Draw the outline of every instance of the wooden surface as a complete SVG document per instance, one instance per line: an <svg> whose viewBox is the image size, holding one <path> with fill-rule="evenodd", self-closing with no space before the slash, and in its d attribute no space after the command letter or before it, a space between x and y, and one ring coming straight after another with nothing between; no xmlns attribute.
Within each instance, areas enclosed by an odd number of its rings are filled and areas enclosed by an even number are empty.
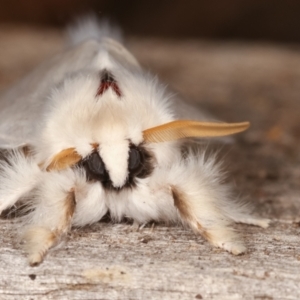
<svg viewBox="0 0 300 300"><path fill-rule="evenodd" d="M247 254L236 257L212 247L200 237L183 228L158 224L150 224L138 232L129 224L113 224L104 221L85 228L72 230L67 241L49 253L44 263L36 268L30 268L16 238L19 220L0 220L0 299L300 299L300 227L300 147L299 143L300 133L299 113L300 109L300 48L269 45L210 43L198 41L184 42L130 39L128 44L144 66L159 74L162 79L192 101L197 102L221 119L228 121L252 121L251 130L239 136L236 143L223 145L221 154L227 162L230 178L234 183L238 192L252 202L258 214L274 220L270 228L264 229L243 225L236 225L236 229L241 233L249 249ZM36 64L62 47L61 33L31 29L1 27L0 32L0 91L24 74Z"/></svg>

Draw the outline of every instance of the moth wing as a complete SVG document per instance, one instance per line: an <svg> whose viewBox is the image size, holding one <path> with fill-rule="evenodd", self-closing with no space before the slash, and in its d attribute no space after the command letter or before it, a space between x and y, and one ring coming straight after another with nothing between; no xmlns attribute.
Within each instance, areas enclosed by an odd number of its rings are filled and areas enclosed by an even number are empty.
<svg viewBox="0 0 300 300"><path fill-rule="evenodd" d="M94 40L87 40L56 56L39 66L31 73L11 88L0 95L0 148L13 148L25 144L32 144L40 125L41 118L46 111L49 100L48 94L51 88L55 86L71 73L79 71L83 69L91 68L96 70L102 66L97 66L97 61L102 53L107 53L115 59L119 63L126 67L135 68L140 68L139 64L126 48L116 41L108 38L104 38L100 41Z"/></svg>
<svg viewBox="0 0 300 300"><path fill-rule="evenodd" d="M103 41L104 45L108 52L114 59L116 61L122 65L126 68L131 69L141 69L140 65L136 59L122 44L115 40L110 38L105 38Z"/></svg>

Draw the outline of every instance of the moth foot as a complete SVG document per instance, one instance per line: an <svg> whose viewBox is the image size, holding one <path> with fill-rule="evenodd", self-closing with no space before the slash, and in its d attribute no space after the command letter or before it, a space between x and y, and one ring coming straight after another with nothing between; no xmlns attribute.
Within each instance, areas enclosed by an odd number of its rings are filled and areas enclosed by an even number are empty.
<svg viewBox="0 0 300 300"><path fill-rule="evenodd" d="M239 219L235 219L235 222L240 223L242 223L257 226L264 228L267 228L269 226L271 221L269 219L263 218L259 218L248 216L242 217L237 218Z"/></svg>
<svg viewBox="0 0 300 300"><path fill-rule="evenodd" d="M136 232L134 231L139 231L140 225L140 223L135 220L134 219L132 226L131 227L131 231Z"/></svg>
<svg viewBox="0 0 300 300"><path fill-rule="evenodd" d="M28 259L29 265L32 267L37 266L43 261L44 255L45 254L38 253L34 253L30 255L29 254Z"/></svg>
<svg viewBox="0 0 300 300"><path fill-rule="evenodd" d="M233 254L234 255L239 255L244 254L247 250L245 246L241 243L237 242L225 242L221 243L217 246Z"/></svg>
<svg viewBox="0 0 300 300"><path fill-rule="evenodd" d="M28 255L28 261L31 267L32 266L36 266L40 264L43 260L48 250L52 247L53 247L56 242L56 236L51 230L44 228L39 227L41 228L30 228L26 231L24 235L25 249Z"/></svg>
<svg viewBox="0 0 300 300"><path fill-rule="evenodd" d="M142 224L135 220L134 219L132 226L131 225L132 231L138 231L143 229L148 223L149 222L142 223Z"/></svg>
<svg viewBox="0 0 300 300"><path fill-rule="evenodd" d="M221 227L223 228L217 228L204 231L202 234L211 244L219 248L221 248L233 254L234 255L240 255L246 252L247 250L242 241L239 241L237 234L232 230L231 229L226 227Z"/></svg>
<svg viewBox="0 0 300 300"><path fill-rule="evenodd" d="M252 224L263 228L268 228L270 224L271 220L263 218L259 219L258 219Z"/></svg>

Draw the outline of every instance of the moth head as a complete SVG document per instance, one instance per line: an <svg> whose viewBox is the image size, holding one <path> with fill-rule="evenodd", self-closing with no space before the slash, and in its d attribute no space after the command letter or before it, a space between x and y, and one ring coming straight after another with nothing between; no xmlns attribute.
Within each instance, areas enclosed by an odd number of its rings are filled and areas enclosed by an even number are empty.
<svg viewBox="0 0 300 300"><path fill-rule="evenodd" d="M101 182L104 187L118 190L124 187L131 187L136 184L136 179L139 178L141 179L146 177L152 173L154 156L145 148L143 144L137 146L129 143L127 148L125 144L124 146L115 151L113 150L119 147L110 147L99 150L99 145L93 145L94 149L88 156L84 157L78 154L75 148L68 148L55 155L50 163L46 168L47 171L59 171L67 168L76 166L85 169L87 180ZM117 156L121 158L119 161L116 161ZM120 153L123 149L128 152ZM125 166L121 165L125 160Z"/></svg>
<svg viewBox="0 0 300 300"><path fill-rule="evenodd" d="M52 106L47 117L41 139L40 154L41 167L49 171L58 171L72 167L80 167L85 169L88 179L100 181L104 186L118 189L135 184L137 179L148 177L155 163L161 164L164 159L172 162L172 156L175 152L171 143L183 138L196 137L221 136L242 131L248 127L248 123L229 124L217 123L207 123L184 120L174 121L172 112L169 108L168 97L162 87L158 85L157 81L142 74L137 75L120 69L112 70L104 69L100 72L88 72L67 79L52 93Z"/></svg>
<svg viewBox="0 0 300 300"><path fill-rule="evenodd" d="M128 184L133 184L135 176L140 178L148 173L145 168L151 169L150 162L155 162L155 154L150 155L151 150L146 148L143 137L143 130L151 125L172 119L172 115L168 111L163 90L157 88L155 80L149 80L141 75L137 76L122 69L112 70L104 69L99 72L89 72L85 74L75 75L65 80L52 94L50 100L52 105L46 118L38 151L38 159L43 162L40 166L48 171L57 171L76 165L85 169L88 177L92 180L97 180L108 186L119 189ZM98 170L93 169L93 165L98 165Z"/></svg>
<svg viewBox="0 0 300 300"><path fill-rule="evenodd" d="M249 122L235 123L218 123L202 122L183 120L179 120L151 128L143 131L143 144L138 146L124 142L122 147L118 145L112 147L104 145L99 152L99 145L93 144L94 151L85 158L78 154L75 148L68 148L55 155L51 162L47 167L47 171L60 170L79 164L85 168L88 179L100 181L106 186L113 187L118 189L122 187L126 184L132 184L135 177L143 178L151 173L152 169L151 161L153 158L144 145L155 143L161 143L186 138L223 136L240 132L246 130L249 126ZM117 161L114 160L118 158L126 157L125 165L122 165L124 158ZM120 173L120 170L126 170L125 174Z"/></svg>

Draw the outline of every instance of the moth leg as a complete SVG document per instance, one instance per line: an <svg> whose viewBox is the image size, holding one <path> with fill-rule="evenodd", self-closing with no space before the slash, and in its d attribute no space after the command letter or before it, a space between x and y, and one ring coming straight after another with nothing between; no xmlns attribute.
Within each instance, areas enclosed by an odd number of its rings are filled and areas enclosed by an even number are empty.
<svg viewBox="0 0 300 300"><path fill-rule="evenodd" d="M37 198L32 204L33 212L29 214L27 221L29 225L25 230L23 237L25 250L28 255L29 265L35 266L42 262L44 257L49 249L59 243L63 236L65 236L71 227L76 205L75 193L75 189L71 186L73 182L70 179L73 174L49 174L48 172L47 180L37 193Z"/></svg>
<svg viewBox="0 0 300 300"><path fill-rule="evenodd" d="M202 235L206 239L213 245L217 247L222 248L235 255L238 255L246 252L246 248L241 240L240 240L238 235L229 226L231 221L219 211L219 209L210 203L209 199L197 199L197 193L189 193L184 191L182 187L171 185L171 190L175 206L178 210L179 215L184 224L187 224L195 232Z"/></svg>
<svg viewBox="0 0 300 300"><path fill-rule="evenodd" d="M141 226L139 222L135 220L133 220L133 223L131 227L132 229L132 231L139 231L140 227Z"/></svg>
<svg viewBox="0 0 300 300"><path fill-rule="evenodd" d="M59 214L59 221L55 228L51 228L44 226L35 226L29 227L26 231L24 235L25 244L25 248L28 254L28 258L30 266L35 266L42 262L45 255L49 249L58 243L62 236L67 233L71 226L72 217L74 213L75 207L75 196L74 191L70 191L66 196L64 200L57 208L49 212L49 214Z"/></svg>
<svg viewBox="0 0 300 300"><path fill-rule="evenodd" d="M133 223L131 227L132 229L132 231L138 231L143 230L146 225L148 224L148 222L142 223L138 222L137 220L133 220Z"/></svg>
<svg viewBox="0 0 300 300"><path fill-rule="evenodd" d="M103 218L107 212L108 208L105 199L105 191L102 186L99 182L87 182L86 177L84 173L78 175L76 182L75 188L76 198L76 208L72 222L72 226L80 227L97 222Z"/></svg>
<svg viewBox="0 0 300 300"><path fill-rule="evenodd" d="M268 219L256 217L254 217L246 213L245 214L241 213L239 214L231 214L230 217L233 221L237 223L241 223L258 226L263 228L267 228L269 226L270 222L270 220Z"/></svg>

